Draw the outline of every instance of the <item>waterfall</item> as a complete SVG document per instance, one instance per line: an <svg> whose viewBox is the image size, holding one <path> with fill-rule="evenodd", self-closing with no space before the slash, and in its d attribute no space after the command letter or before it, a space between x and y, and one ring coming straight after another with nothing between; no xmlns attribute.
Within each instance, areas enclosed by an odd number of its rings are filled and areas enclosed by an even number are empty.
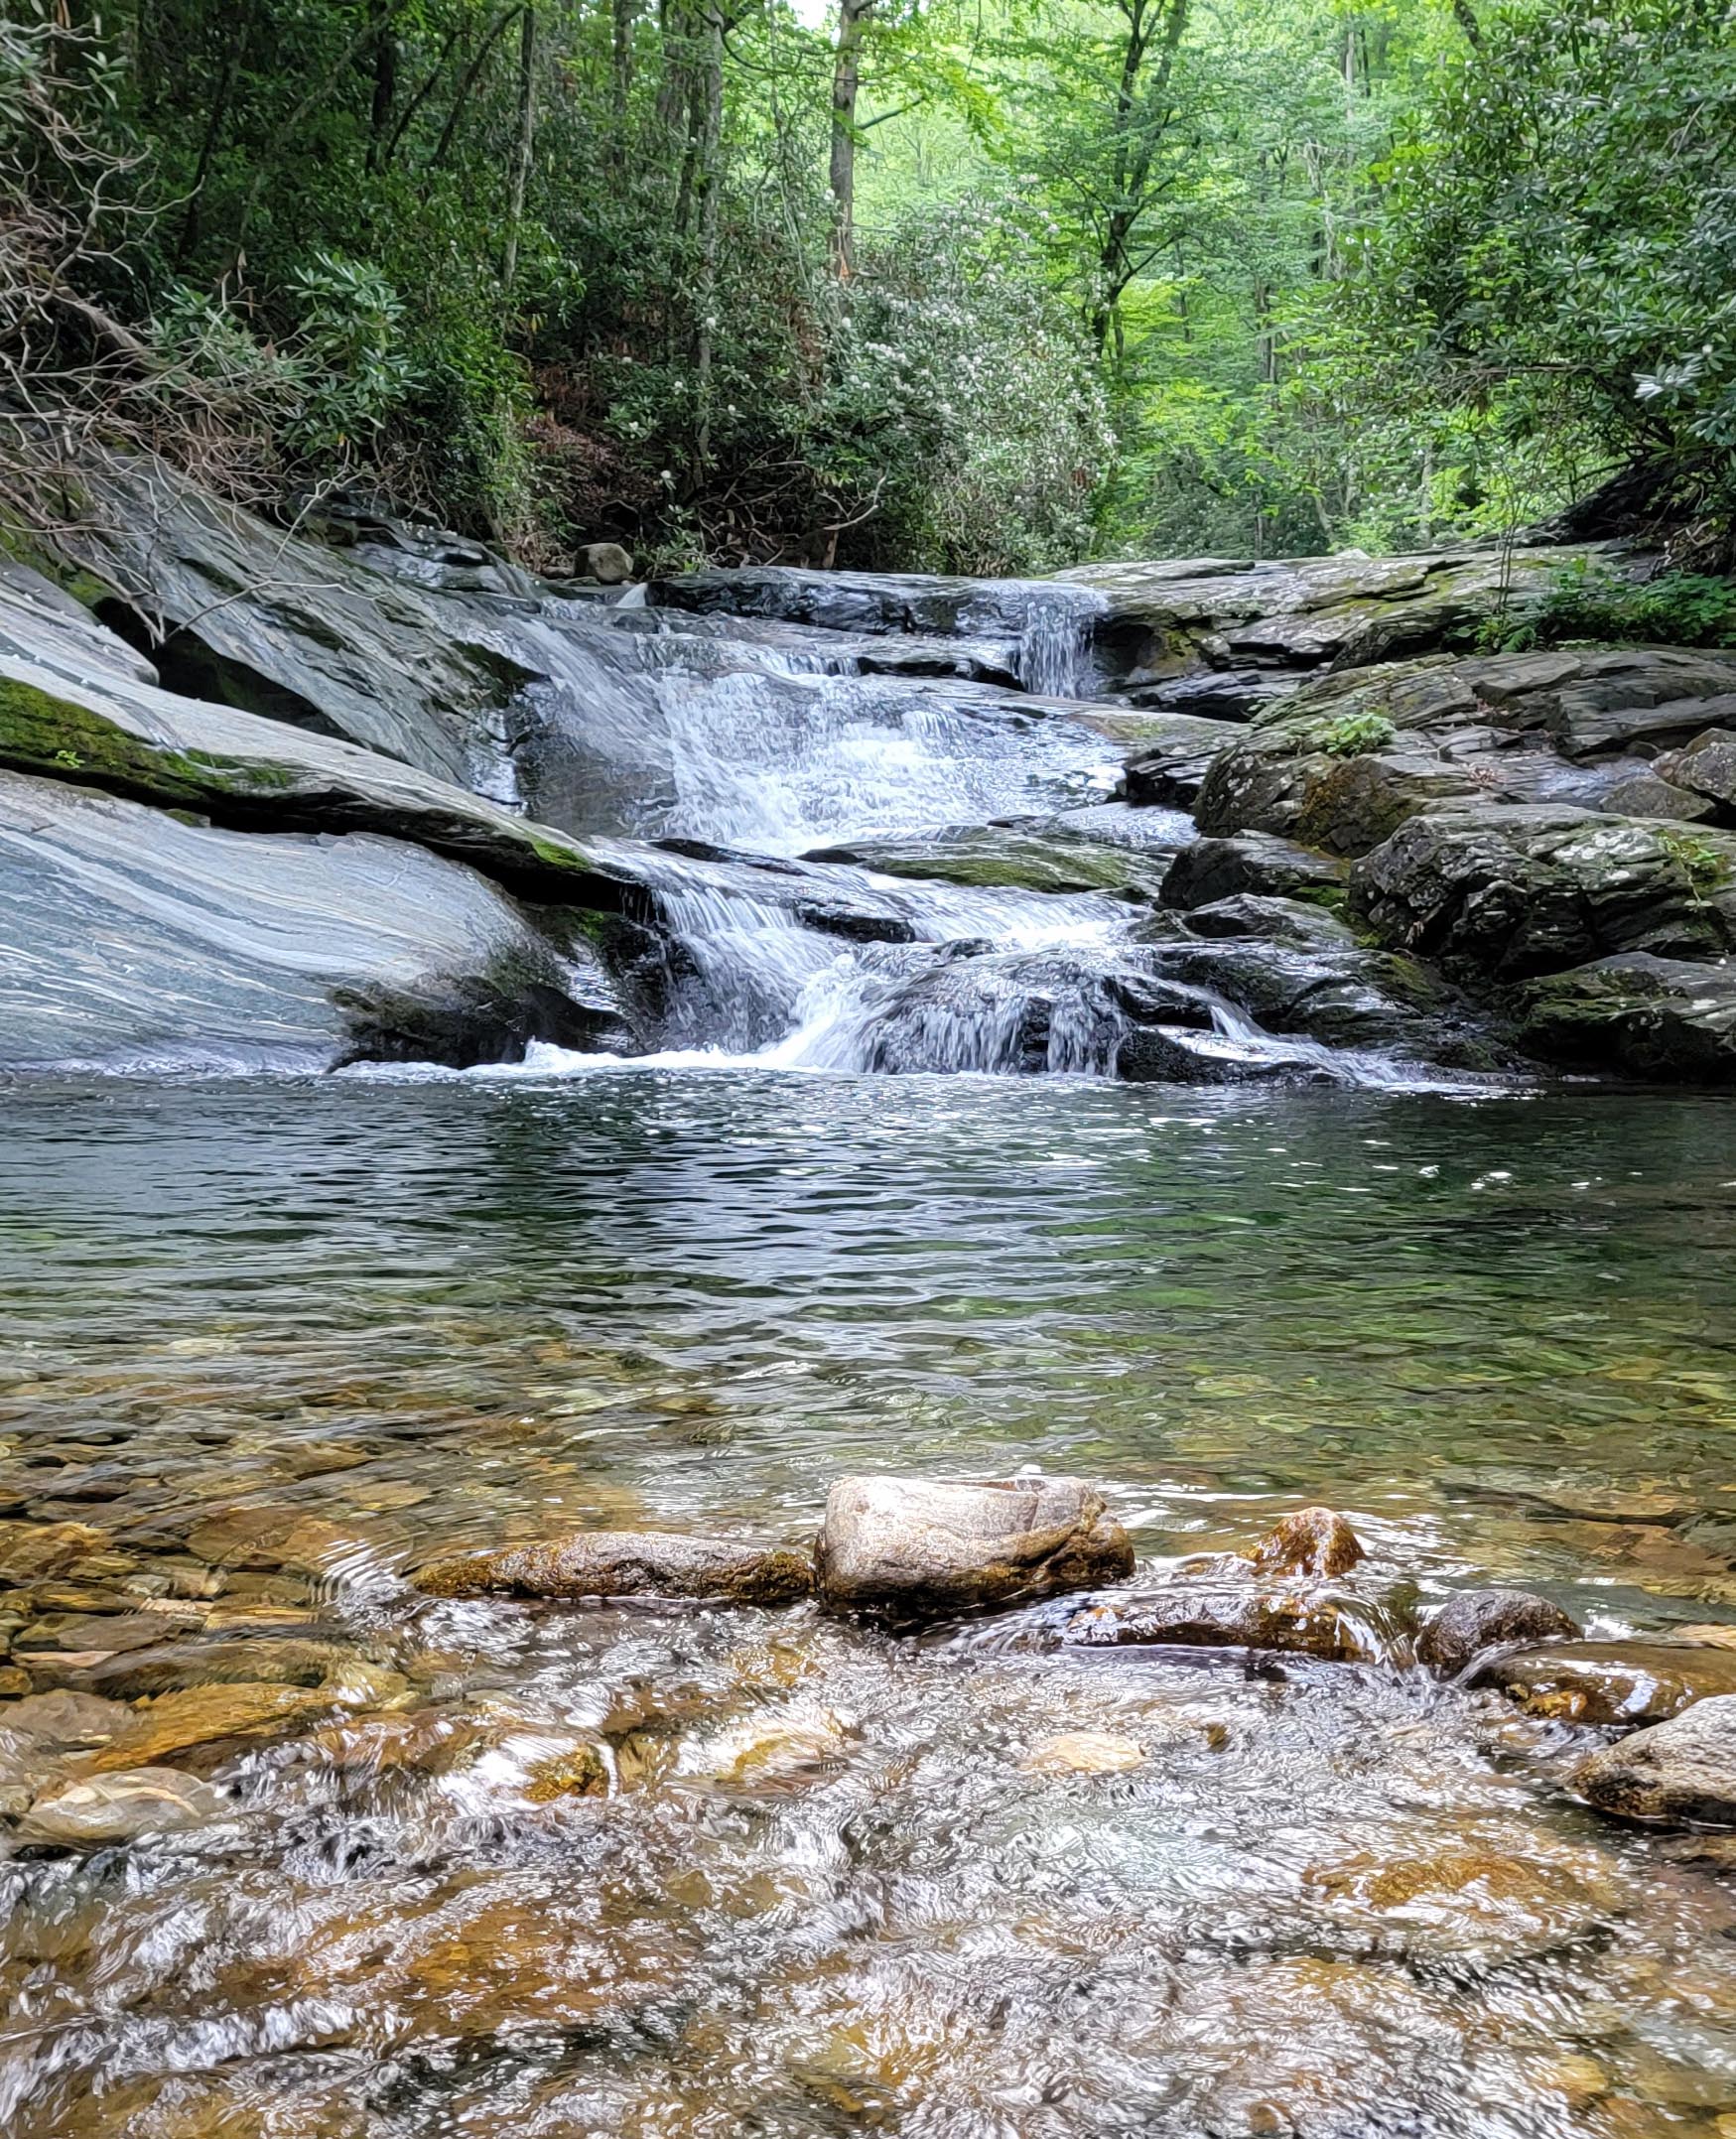
<svg viewBox="0 0 1736 2139"><path fill-rule="evenodd" d="M1086 700L1094 695L1097 684L1094 644L1097 621L1107 610L1108 602L1100 592L1086 588L1059 585L1032 587L1017 655L1017 672L1022 688L1035 695Z"/></svg>

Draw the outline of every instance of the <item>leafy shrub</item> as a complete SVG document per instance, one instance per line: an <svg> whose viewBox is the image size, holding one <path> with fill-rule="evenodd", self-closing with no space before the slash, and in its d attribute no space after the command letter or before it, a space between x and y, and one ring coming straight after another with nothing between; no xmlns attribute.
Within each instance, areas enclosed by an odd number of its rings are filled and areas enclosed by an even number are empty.
<svg viewBox="0 0 1736 2139"><path fill-rule="evenodd" d="M1492 650L1520 651L1583 639L1613 645L1658 644L1713 648L1736 646L1736 583L1727 578L1669 572L1643 583L1633 583L1595 562L1577 558L1558 572L1540 603L1522 617L1494 617L1483 627L1479 641Z"/></svg>
<svg viewBox="0 0 1736 2139"><path fill-rule="evenodd" d="M1374 712L1344 715L1325 729L1320 739L1320 747L1329 754L1340 757L1352 757L1378 750L1392 741L1396 734L1394 723L1387 716Z"/></svg>

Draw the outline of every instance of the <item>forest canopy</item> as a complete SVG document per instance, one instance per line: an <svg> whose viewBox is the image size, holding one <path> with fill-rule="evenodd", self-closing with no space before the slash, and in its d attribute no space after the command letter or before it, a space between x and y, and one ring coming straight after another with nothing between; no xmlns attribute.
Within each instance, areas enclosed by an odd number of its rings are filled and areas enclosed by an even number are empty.
<svg viewBox="0 0 1736 2139"><path fill-rule="evenodd" d="M646 556L1022 572L1098 555L1313 553L1508 534L1587 499L1580 527L1665 522L1685 556L1727 562L1736 436L1736 207L1722 167L1736 129L1736 36L1717 0L165 0L57 4L0 24L0 400L8 420L150 446L273 510L343 481L552 564L583 540L621 538Z"/></svg>

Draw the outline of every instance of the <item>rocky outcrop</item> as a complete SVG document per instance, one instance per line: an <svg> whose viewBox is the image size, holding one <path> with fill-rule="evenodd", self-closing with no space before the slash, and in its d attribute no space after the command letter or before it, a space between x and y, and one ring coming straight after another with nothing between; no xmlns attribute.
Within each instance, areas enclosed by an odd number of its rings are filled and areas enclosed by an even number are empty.
<svg viewBox="0 0 1736 2139"><path fill-rule="evenodd" d="M1475 979L1520 980L1631 950L1696 961L1722 958L1736 933L1736 837L1660 821L1622 820L1560 807L1492 805L1484 808L1455 808L1413 818L1353 868L1349 909L1381 938L1435 960L1447 973Z"/></svg>
<svg viewBox="0 0 1736 2139"><path fill-rule="evenodd" d="M467 1597L491 1594L570 1599L650 1595L719 1600L744 1605L780 1605L810 1593L814 1569L805 1555L785 1549L674 1533L601 1531L584 1533L547 1543L524 1545L434 1563L415 1575L415 1587L432 1596Z"/></svg>
<svg viewBox="0 0 1736 2139"><path fill-rule="evenodd" d="M1417 1636L1417 1659L1444 1677L1455 1677L1486 1651L1516 1645L1576 1638L1581 1630L1567 1614L1546 1599L1516 1589L1494 1589L1457 1592L1429 1615Z"/></svg>
<svg viewBox="0 0 1736 2139"><path fill-rule="evenodd" d="M1136 901L1154 900L1164 882L1170 857L1160 851L1091 840L1055 829L1033 830L991 827L964 829L921 840L866 840L814 850L804 858L811 862L853 865L883 875L948 883L967 888L1009 887L1051 893L1100 892Z"/></svg>
<svg viewBox="0 0 1736 2139"><path fill-rule="evenodd" d="M1736 968L1632 952L1532 981L1517 997L1520 1036L1531 1052L1578 1069L1618 1068L1634 1078L1725 1082L1736 1076Z"/></svg>
<svg viewBox="0 0 1736 2139"><path fill-rule="evenodd" d="M78 473L82 508L56 539L59 554L107 590L100 611L148 650L164 682L186 696L216 701L353 742L460 785L495 787L505 766L501 711L534 671L489 643L487 608L467 613L451 592L437 604L407 579L392 580L326 542L310 541L209 496L159 461L87 461Z"/></svg>
<svg viewBox="0 0 1736 2139"><path fill-rule="evenodd" d="M1343 862L1287 840L1257 832L1234 838L1201 838L1182 850L1162 883L1162 904L1183 911L1242 895L1335 902L1341 897L1347 871Z"/></svg>
<svg viewBox="0 0 1736 2139"><path fill-rule="evenodd" d="M1036 1599L1117 1580L1133 1571L1132 1543L1097 1489L1079 1478L1034 1478L989 1483L890 1477L849 1477L832 1486L815 1553L819 1593L829 1608L908 1620L934 1618Z"/></svg>
<svg viewBox="0 0 1736 2139"><path fill-rule="evenodd" d="M1591 1756L1575 1773L1574 1786L1597 1808L1631 1819L1736 1825L1736 1693L1699 1700L1672 1719L1636 1733Z"/></svg>

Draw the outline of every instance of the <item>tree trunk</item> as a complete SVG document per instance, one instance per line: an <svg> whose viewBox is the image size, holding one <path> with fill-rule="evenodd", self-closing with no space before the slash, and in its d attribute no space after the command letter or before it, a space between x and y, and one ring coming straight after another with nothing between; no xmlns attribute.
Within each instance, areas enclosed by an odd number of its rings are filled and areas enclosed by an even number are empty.
<svg viewBox="0 0 1736 2139"><path fill-rule="evenodd" d="M636 0L612 0L611 114L616 164L624 164L626 157L631 88L633 78Z"/></svg>
<svg viewBox="0 0 1736 2139"><path fill-rule="evenodd" d="M369 130L365 167L369 173L379 170L385 154L397 92L398 43L393 33L391 19L393 0L375 0L374 12L377 28L373 58L374 62Z"/></svg>
<svg viewBox="0 0 1736 2139"><path fill-rule="evenodd" d="M862 48L875 0L841 0L839 31L835 48L831 121L829 182L834 203L832 250L834 269L841 281L848 281L855 272L854 237L858 104Z"/></svg>
<svg viewBox="0 0 1736 2139"><path fill-rule="evenodd" d="M509 6L487 28L477 49L458 84L445 126L426 167L431 170L442 166L453 148L467 105L469 95L495 43L520 10Z"/></svg>
<svg viewBox="0 0 1736 2139"><path fill-rule="evenodd" d="M526 5L522 16L520 41L517 125L510 169L507 231L501 273L501 293L508 302L516 275L521 230L536 124L535 74L537 19L534 5Z"/></svg>
<svg viewBox="0 0 1736 2139"><path fill-rule="evenodd" d="M221 74L208 118L174 259L175 271L179 273L197 248L201 228L203 192L220 139L252 30L255 7L250 4L238 13Z"/></svg>
<svg viewBox="0 0 1736 2139"><path fill-rule="evenodd" d="M696 474L708 464L711 450L712 395L721 215L724 27L722 0L704 0L698 84L701 97L697 163L700 255L697 285L697 329L695 348L696 399L698 415L695 443Z"/></svg>

